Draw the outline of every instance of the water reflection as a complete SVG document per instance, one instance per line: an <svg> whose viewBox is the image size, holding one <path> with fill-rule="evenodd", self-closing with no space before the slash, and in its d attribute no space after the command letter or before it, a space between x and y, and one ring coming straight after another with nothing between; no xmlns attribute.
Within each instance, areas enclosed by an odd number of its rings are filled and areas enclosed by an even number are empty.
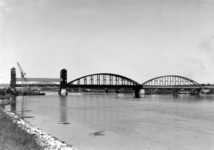
<svg viewBox="0 0 214 150"><path fill-rule="evenodd" d="M22 96L21 107L21 118L24 118L24 114L25 102L25 98L26 97Z"/></svg>
<svg viewBox="0 0 214 150"><path fill-rule="evenodd" d="M69 116L73 121L78 123L81 125L88 125L92 128L96 130L106 130L112 127L111 123L113 122L117 122L122 119L120 118L125 118L130 114L127 114L127 111L123 113L121 113L124 109L123 105L127 105L124 103L124 99L125 100L123 96L121 98L114 96L110 95L106 95L102 94L104 95L84 95L80 97L81 96L73 96L71 101L68 101L72 103L73 104L70 104L69 112ZM131 100L129 100L129 101L131 104Z"/></svg>
<svg viewBox="0 0 214 150"><path fill-rule="evenodd" d="M141 98L142 98L141 100L147 101L164 102L169 102L186 103L192 103L206 101L213 102L214 100L214 96L212 95L206 96L208 95L175 95L177 96L173 95L142 95Z"/></svg>
<svg viewBox="0 0 214 150"><path fill-rule="evenodd" d="M31 110L26 109L28 108L28 104L27 106L28 102L27 104L28 100L29 97L25 96L22 96L21 99L21 112L20 116L22 119L29 118L34 118L34 116L30 116L27 114L26 113L26 112L30 112Z"/></svg>
<svg viewBox="0 0 214 150"><path fill-rule="evenodd" d="M69 124L69 122L67 122L67 96L60 96L60 119L59 124Z"/></svg>
<svg viewBox="0 0 214 150"><path fill-rule="evenodd" d="M26 97L22 99L22 97L17 97L17 104L11 104L11 109L18 110L19 114L21 111L25 117L28 113L25 108L31 110L30 114L36 116L31 123L40 128L42 123L45 122L42 126L43 130L63 139L71 144L78 146L79 145L85 147L93 145L96 149L105 149L111 145L113 149L133 149L133 144L138 149L159 149L157 148L149 147L148 143L152 145L161 145L167 149L178 146L185 146L179 149L188 149L188 141L192 142L197 139L191 135L194 134L201 138L195 143L199 143L197 146L205 144L199 141L206 139L207 143L211 145L210 139L212 139L214 114L213 111L214 103L214 95L205 96L178 95L174 98L173 95L141 95L141 98L135 99L132 94L96 94L80 94L70 94L65 97L60 97L57 95L49 95L42 97ZM100 131L105 131L106 136L100 138L98 137L95 139L88 135L93 132L97 132ZM59 130L59 126L64 126L63 130ZM95 147L103 144L103 147ZM205 131L211 135L204 133L202 131ZM212 104L208 102L206 101L212 101ZM118 141L118 145L115 141ZM56 123L57 121L60 125Z"/></svg>
<svg viewBox="0 0 214 150"><path fill-rule="evenodd" d="M4 109L6 109L10 111L15 112L16 110L16 96L12 96L14 97L11 97L11 101L9 101L6 103L4 103L0 104L0 107Z"/></svg>
<svg viewBox="0 0 214 150"><path fill-rule="evenodd" d="M14 96L12 98L13 103L12 101L11 106L11 110L10 111L14 113L16 112L16 98L18 97Z"/></svg>

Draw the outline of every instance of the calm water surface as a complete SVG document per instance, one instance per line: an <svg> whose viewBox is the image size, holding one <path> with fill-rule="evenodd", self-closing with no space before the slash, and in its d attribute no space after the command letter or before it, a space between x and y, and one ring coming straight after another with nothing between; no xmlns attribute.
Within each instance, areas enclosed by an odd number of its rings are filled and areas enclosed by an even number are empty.
<svg viewBox="0 0 214 150"><path fill-rule="evenodd" d="M17 97L15 104L5 106L6 109L11 109L29 121L33 125L54 136L72 145L79 150L166 150L214 150L214 95L188 96L190 95L178 95L178 97L173 97L173 95L154 95L148 96L142 95L140 99L133 98L133 95L125 94L102 94L84 93L70 94L65 97L61 97L54 93L47 93L46 96L37 96ZM104 135L96 136L92 134L101 130Z"/></svg>

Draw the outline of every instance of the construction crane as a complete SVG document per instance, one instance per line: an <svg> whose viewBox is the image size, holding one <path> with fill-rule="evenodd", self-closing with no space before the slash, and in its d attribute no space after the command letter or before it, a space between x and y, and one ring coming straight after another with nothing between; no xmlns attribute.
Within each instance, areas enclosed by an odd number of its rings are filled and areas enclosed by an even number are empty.
<svg viewBox="0 0 214 150"><path fill-rule="evenodd" d="M24 93L24 89L23 86L24 84L27 85L27 83L29 88L28 80L25 76L26 74L18 62L17 62L20 72L22 80L22 93Z"/></svg>

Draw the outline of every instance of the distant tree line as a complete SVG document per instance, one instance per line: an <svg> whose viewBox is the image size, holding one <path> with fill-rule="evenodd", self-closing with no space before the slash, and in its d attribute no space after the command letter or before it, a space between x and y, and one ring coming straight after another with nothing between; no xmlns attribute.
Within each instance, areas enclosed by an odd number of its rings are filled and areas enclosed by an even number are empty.
<svg viewBox="0 0 214 150"><path fill-rule="evenodd" d="M214 86L214 84L209 83L205 84L204 83L199 85L204 86Z"/></svg>

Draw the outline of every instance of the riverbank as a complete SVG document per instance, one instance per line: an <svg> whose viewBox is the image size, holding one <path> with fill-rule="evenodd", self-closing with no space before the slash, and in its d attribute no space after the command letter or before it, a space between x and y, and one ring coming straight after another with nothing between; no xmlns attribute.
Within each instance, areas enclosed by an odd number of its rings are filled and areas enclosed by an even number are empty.
<svg viewBox="0 0 214 150"><path fill-rule="evenodd" d="M1 144L0 150L51 150L74 150L71 145L69 145L63 142L52 136L47 134L36 128L31 126L31 125L22 119L17 115L1 108L0 109L0 146Z"/></svg>

